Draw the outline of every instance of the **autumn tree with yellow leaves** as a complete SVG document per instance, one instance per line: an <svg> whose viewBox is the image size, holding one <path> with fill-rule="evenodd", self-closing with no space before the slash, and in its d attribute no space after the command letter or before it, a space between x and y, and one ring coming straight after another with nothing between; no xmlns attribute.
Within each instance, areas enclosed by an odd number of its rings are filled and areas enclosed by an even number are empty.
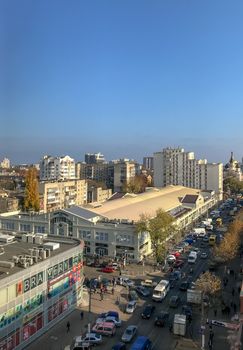
<svg viewBox="0 0 243 350"><path fill-rule="evenodd" d="M27 171L27 173L25 179L25 191L24 206L25 210L30 211L30 210L39 211L40 207L39 198L39 188L37 176L37 172L36 168L32 167Z"/></svg>

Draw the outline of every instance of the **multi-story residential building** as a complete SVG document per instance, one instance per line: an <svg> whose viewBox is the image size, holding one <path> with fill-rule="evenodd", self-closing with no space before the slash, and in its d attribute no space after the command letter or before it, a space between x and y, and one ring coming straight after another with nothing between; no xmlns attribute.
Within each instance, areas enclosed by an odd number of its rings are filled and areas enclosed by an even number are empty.
<svg viewBox="0 0 243 350"><path fill-rule="evenodd" d="M73 159L68 156L58 157L44 156L42 160L40 162L40 180L42 181L57 180L74 179L76 178L75 173L75 163Z"/></svg>
<svg viewBox="0 0 243 350"><path fill-rule="evenodd" d="M113 189L114 177L114 167L112 163L111 162L107 163L85 164L87 163L80 162L76 164L76 173L78 178L83 179L96 181L96 182L105 184L107 188Z"/></svg>
<svg viewBox="0 0 243 350"><path fill-rule="evenodd" d="M136 161L127 159L122 159L114 161L113 160L114 168L114 192L120 192L123 190L123 186L127 183L133 178L140 173L140 170L139 165Z"/></svg>
<svg viewBox="0 0 243 350"><path fill-rule="evenodd" d="M20 234L16 236L1 233L1 260L3 260L0 267L0 348L3 350L19 350L24 349L38 337L44 333L59 321L64 318L76 308L82 300L83 292L83 242L78 239L73 239L70 237L51 237L46 234L28 235L24 234ZM35 348L34 343L32 348Z"/></svg>
<svg viewBox="0 0 243 350"><path fill-rule="evenodd" d="M103 188L91 183L90 184L88 180L87 202L88 203L100 203L104 202L109 199L112 195L112 189L103 189Z"/></svg>
<svg viewBox="0 0 243 350"><path fill-rule="evenodd" d="M149 156L151 157L143 157L143 168L147 170L153 171L154 167L154 161L153 157Z"/></svg>
<svg viewBox="0 0 243 350"><path fill-rule="evenodd" d="M223 167L222 163L207 163L207 159L201 160L196 160L193 152L185 152L183 148L166 148L159 152L154 153L154 183L155 187L164 187L170 185L179 185L206 190L213 190L218 194L223 192Z"/></svg>
<svg viewBox="0 0 243 350"><path fill-rule="evenodd" d="M9 231L35 233L49 233L54 237L68 237L70 236L83 239L85 244L85 254L113 257L122 257L125 255L128 259L139 261L145 256L152 254L150 235L146 232L137 232L136 227L136 223L140 218L141 213L145 213L152 217L156 215L156 211L160 208L174 216L176 225L182 229L187 227L202 216L206 214L208 210L217 204L218 196L212 191L204 191L200 192L199 190L180 186L170 186L162 189L151 188L144 193L136 195L126 194L119 198L118 194L114 195L117 199L107 201L96 207L91 208L91 206L86 208L75 206L68 208L57 210L51 213L35 215L22 214L9 216L0 215L0 230L5 231Z"/></svg>
<svg viewBox="0 0 243 350"><path fill-rule="evenodd" d="M73 205L83 205L87 203L87 184L86 180L66 180L68 181L39 182L39 192L41 200L41 209L45 212L53 211L59 209L69 207Z"/></svg>
<svg viewBox="0 0 243 350"><path fill-rule="evenodd" d="M100 153L86 153L85 156L85 163L87 164L91 164L104 163L105 161L104 155Z"/></svg>
<svg viewBox="0 0 243 350"><path fill-rule="evenodd" d="M11 168L10 167L10 160L8 158L4 158L0 163L0 168L7 169Z"/></svg>

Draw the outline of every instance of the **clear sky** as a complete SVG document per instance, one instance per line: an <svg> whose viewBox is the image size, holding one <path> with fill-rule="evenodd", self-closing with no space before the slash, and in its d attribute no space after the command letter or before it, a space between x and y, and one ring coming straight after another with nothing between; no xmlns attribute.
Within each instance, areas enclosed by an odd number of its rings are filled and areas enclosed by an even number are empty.
<svg viewBox="0 0 243 350"><path fill-rule="evenodd" d="M103 152L108 160L126 156L140 161L142 157L167 146L181 146L190 151L194 151L197 157L206 158L212 161L226 161L233 150L239 160L243 155L243 0L40 0L1 0L0 8L0 157L7 156L14 162L38 162L43 154L61 155L67 154L81 161L85 152Z"/></svg>

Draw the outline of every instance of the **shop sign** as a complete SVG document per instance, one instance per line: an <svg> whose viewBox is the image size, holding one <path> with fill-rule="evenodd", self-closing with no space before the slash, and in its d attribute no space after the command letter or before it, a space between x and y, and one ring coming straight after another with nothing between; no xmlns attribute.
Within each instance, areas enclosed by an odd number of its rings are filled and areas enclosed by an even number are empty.
<svg viewBox="0 0 243 350"><path fill-rule="evenodd" d="M64 261L51 267L47 269L47 279L50 280L55 278L64 273L62 272L64 272L68 271L69 267L70 259L68 261L68 259Z"/></svg>
<svg viewBox="0 0 243 350"><path fill-rule="evenodd" d="M23 282L23 289L24 293L35 288L36 287L40 285L44 282L44 275L43 271L38 273L34 275L33 275L29 278L25 279Z"/></svg>

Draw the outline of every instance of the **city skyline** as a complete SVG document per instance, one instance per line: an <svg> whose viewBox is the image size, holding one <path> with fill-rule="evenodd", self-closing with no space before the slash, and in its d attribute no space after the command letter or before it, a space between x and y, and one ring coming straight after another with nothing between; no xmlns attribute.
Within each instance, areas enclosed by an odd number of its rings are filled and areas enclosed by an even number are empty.
<svg viewBox="0 0 243 350"><path fill-rule="evenodd" d="M211 162L227 162L233 150L236 158L241 160L243 151L241 131L243 126L243 103L242 99L243 81L243 48L240 44L243 35L242 2L208 1L192 3L161 1L150 3L143 1L96 1L92 3L84 1L50 1L34 2L28 0L23 3L5 1L0 4L0 12L3 18L0 30L0 46L4 54L0 59L0 73L2 77L0 87L1 142L0 157L6 156L14 163L37 163L44 154L62 155L66 153L78 161L82 160L86 152L102 152L108 160L126 157L141 161L143 156L149 156L167 146L175 147L180 146Z"/></svg>

